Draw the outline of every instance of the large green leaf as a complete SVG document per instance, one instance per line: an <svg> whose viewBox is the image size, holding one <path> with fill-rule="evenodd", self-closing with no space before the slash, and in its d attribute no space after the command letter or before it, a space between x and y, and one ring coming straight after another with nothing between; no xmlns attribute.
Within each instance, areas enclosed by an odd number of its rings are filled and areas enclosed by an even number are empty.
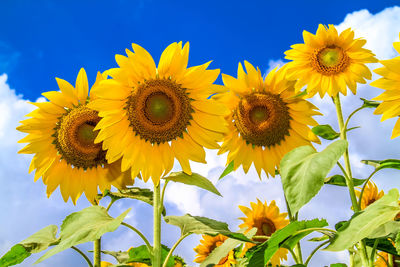
<svg viewBox="0 0 400 267"><path fill-rule="evenodd" d="M0 266L10 266L21 263L25 259L33 253L37 253L42 251L48 248L49 246L57 244L59 241L56 236L58 227L55 225L50 225L45 227L13 247L0 259Z"/></svg>
<svg viewBox="0 0 400 267"><path fill-rule="evenodd" d="M196 173L192 173L192 175L187 174L182 171L183 172L172 172L169 176L164 178L165 179L176 182L183 183L189 185L193 185L209 191L217 195L222 196L220 193L212 183L206 178Z"/></svg>
<svg viewBox="0 0 400 267"><path fill-rule="evenodd" d="M347 249L359 241L369 236L378 228L382 225L392 220L400 210L398 203L399 193L397 189L392 189L384 196L367 207L364 211L359 213L357 216L353 216L346 226L347 227L342 226L338 231L333 241L325 250L335 251L339 251Z"/></svg>
<svg viewBox="0 0 400 267"><path fill-rule="evenodd" d="M264 266L272 257L278 250L279 248L284 246L292 248L295 244L293 241L299 237L299 235L304 237L306 235L314 231L307 231L303 236L303 233L296 233L300 230L312 228L318 228L323 227L328 225L326 220L315 219L308 221L296 221L292 222L288 225L281 229L273 233L269 239L265 242L257 246L257 248L248 253L249 261L249 266ZM292 236L294 239L291 240Z"/></svg>
<svg viewBox="0 0 400 267"><path fill-rule="evenodd" d="M328 146L327 148L320 152L316 152L312 146L302 146L295 149L286 154L280 162L282 183L285 194L290 208L293 214L299 211L299 209L311 200L319 191L324 184L324 181L327 175L345 151L347 147L347 141L343 140L338 140Z"/></svg>
<svg viewBox="0 0 400 267"><path fill-rule="evenodd" d="M60 237L60 243L44 254L36 263L38 263L60 252L73 246L84 243L97 240L104 234L116 230L130 210L130 208L116 218L111 217L107 212L105 208L100 206L92 206L71 214L65 218L61 226Z"/></svg>
<svg viewBox="0 0 400 267"><path fill-rule="evenodd" d="M365 164L373 166L377 170L379 170L387 168L399 169L400 171L400 160L396 159L388 159L384 160L362 160L361 162Z"/></svg>
<svg viewBox="0 0 400 267"><path fill-rule="evenodd" d="M340 133L338 133L329 125L318 125L312 128L312 132L318 136L322 137L324 139L328 140L332 140L337 139L340 135Z"/></svg>
<svg viewBox="0 0 400 267"><path fill-rule="evenodd" d="M223 244L215 248L209 255L200 265L200 267L206 267L210 265L217 264L219 263L221 259L227 256L231 250L232 250L244 242L236 239L229 238L223 242ZM257 231L257 228L252 228L245 236L250 239L254 236Z"/></svg>
<svg viewBox="0 0 400 267"><path fill-rule="evenodd" d="M400 232L398 233L397 234L395 240L395 247L398 254L400 254Z"/></svg>
<svg viewBox="0 0 400 267"><path fill-rule="evenodd" d="M341 186L347 186L345 177L341 175L334 175L325 179L324 183L327 184ZM356 186L362 185L366 180L367 179L361 179L353 178L353 185Z"/></svg>
<svg viewBox="0 0 400 267"><path fill-rule="evenodd" d="M244 235L240 233L235 233L230 231L227 224L223 222L218 221L204 217L197 216L193 216L189 214L182 216L167 216L163 219L169 224L177 226L181 229L181 236L189 233L214 235L221 234L231 238L240 240L248 242L253 242Z"/></svg>
<svg viewBox="0 0 400 267"><path fill-rule="evenodd" d="M234 161L231 161L220 176L219 179L221 179L230 173L234 170Z"/></svg>

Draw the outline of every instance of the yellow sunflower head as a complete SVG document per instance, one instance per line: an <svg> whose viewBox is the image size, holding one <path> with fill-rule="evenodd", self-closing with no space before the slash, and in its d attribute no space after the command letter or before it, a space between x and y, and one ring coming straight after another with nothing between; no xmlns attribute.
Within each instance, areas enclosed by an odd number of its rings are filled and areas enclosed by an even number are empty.
<svg viewBox="0 0 400 267"><path fill-rule="evenodd" d="M381 198L384 194L383 190L379 191L379 190L376 185L373 181L368 181L368 182L364 190L361 201L361 210L363 210L368 206L373 203L377 200ZM358 198L359 197L360 197L361 192L360 190L356 190L355 192Z"/></svg>
<svg viewBox="0 0 400 267"><path fill-rule="evenodd" d="M373 82L369 85L386 90L382 94L374 98L373 100L383 101L374 111L375 114L383 114L381 121L391 118L396 117L397 121L392 132L392 138L400 136L400 94L399 90L400 86L400 55L394 58L389 60L381 60L379 61L384 67L373 70L379 75L383 77ZM400 42L395 42L393 45L397 52L400 53Z"/></svg>
<svg viewBox="0 0 400 267"><path fill-rule="evenodd" d="M151 55L144 49L137 44L132 45L134 52L126 50L128 56L116 55L116 60L120 68L111 69L107 72L113 79L103 80L95 90L98 99L88 105L98 111L101 120L96 128L100 130L96 142L103 142L103 147L108 149L106 158L110 163L122 157L122 172L131 168L132 177L136 177L140 172L145 182L151 177L154 183L158 184L160 177L166 174L172 169L175 157L179 162L184 172L191 174L189 160L206 163L204 147L211 148L219 148L218 144L227 128L223 116L227 114L227 108L213 99L208 99L210 95L224 91L224 87L213 84L219 74L219 70L207 70L209 63L188 68L189 43L184 45L180 42L169 45L162 54L157 68Z"/></svg>
<svg viewBox="0 0 400 267"><path fill-rule="evenodd" d="M276 205L275 200L271 201L269 206L265 200L264 205L258 198L256 203L250 202L251 209L245 206L239 206L240 210L244 213L246 217L238 218L244 221L239 227L242 229L245 229L245 233L249 231L253 228L257 228L256 236L271 236L273 233L289 224L289 220L286 218L288 213L280 213L279 209ZM287 255L288 251L286 249L280 248L273 256L269 262L274 266L279 266L282 260L287 260ZM247 250L256 245L252 243L246 243L246 244L240 256L243 256ZM258 241L263 242L267 240L265 239L259 238L255 240Z"/></svg>
<svg viewBox="0 0 400 267"><path fill-rule="evenodd" d="M366 83L365 79L371 79L371 73L365 63L373 63L378 61L370 50L361 47L365 46L366 41L362 39L354 39L354 32L349 28L339 34L333 25L329 25L329 28L324 25L320 24L315 35L303 30L304 44L299 44L291 45L292 49L285 52L286 58L293 61L288 63L288 78L297 80L295 87L297 92L307 84L307 92L310 97L318 93L322 98L326 93L330 96L336 96L340 91L343 95L347 95L347 86L356 95L356 91L357 83Z"/></svg>
<svg viewBox="0 0 400 267"><path fill-rule="evenodd" d="M36 169L35 176L35 181L41 177L47 186L47 193L48 197L60 184L60 190L64 201L68 201L70 196L74 204L80 196L84 192L88 200L94 204L98 187L103 191L113 185L122 188L133 183L129 172L121 173L120 168L120 161L108 164L105 157L106 153L102 148L102 144L93 143L98 133L95 128L100 119L98 112L88 107L87 103L96 97L92 92L88 95L89 91L88 82L85 70L82 68L77 76L75 87L66 81L56 78L60 91L51 91L42 94L50 101L41 103L31 103L38 108L27 115L29 119L24 120L17 129L28 134L25 138L21 139L19 143L29 143L18 153L34 154L29 170L30 172ZM94 88L103 77L98 74Z"/></svg>
<svg viewBox="0 0 400 267"><path fill-rule="evenodd" d="M245 61L246 74L240 62L238 69L238 78L223 74L223 82L230 92L214 97L224 102L231 112L225 117L230 131L225 135L219 154L229 151L227 159L227 164L233 161L235 171L241 164L246 174L253 162L260 178L262 169L267 174L275 175L275 169L279 167L280 161L285 154L296 147L304 145L309 145L313 142L319 142L319 138L314 135L309 127L318 124L311 116L320 114L316 107L301 96L297 95L294 90L294 82L286 80L286 67L273 70L263 79L260 69L255 69L251 64Z"/></svg>
<svg viewBox="0 0 400 267"><path fill-rule="evenodd" d="M202 263L210 254L215 248L223 244L228 237L220 234L216 236L202 235L203 240L200 240L200 244L196 247L195 246L194 250L197 254L195 259L194 262L198 263ZM234 253L232 249L226 257L222 258L218 264L213 267L230 267L232 263L233 264L236 264L236 261L234 257Z"/></svg>

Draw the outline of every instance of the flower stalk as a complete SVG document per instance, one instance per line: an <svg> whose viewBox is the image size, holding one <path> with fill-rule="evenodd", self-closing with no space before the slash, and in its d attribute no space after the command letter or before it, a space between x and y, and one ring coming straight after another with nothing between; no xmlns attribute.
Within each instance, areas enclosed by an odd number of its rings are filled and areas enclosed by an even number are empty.
<svg viewBox="0 0 400 267"><path fill-rule="evenodd" d="M101 238L100 238L94 241L94 267L100 267L101 265Z"/></svg>
<svg viewBox="0 0 400 267"><path fill-rule="evenodd" d="M354 212L361 211L356 197L351 169L348 147L346 149L343 156L345 165L345 170L346 174L345 176L346 182L347 188L348 186L351 201ZM347 141L347 137L346 130L343 117L339 94L335 95L337 96L332 97L334 104L335 104L340 132L340 138ZM364 242L360 241L357 246L363 266L369 266L369 261L367 256Z"/></svg>
<svg viewBox="0 0 400 267"><path fill-rule="evenodd" d="M161 267L161 217L162 207L160 189L160 183L157 184L159 185L154 185L153 200L153 234L154 232L153 239L153 267Z"/></svg>

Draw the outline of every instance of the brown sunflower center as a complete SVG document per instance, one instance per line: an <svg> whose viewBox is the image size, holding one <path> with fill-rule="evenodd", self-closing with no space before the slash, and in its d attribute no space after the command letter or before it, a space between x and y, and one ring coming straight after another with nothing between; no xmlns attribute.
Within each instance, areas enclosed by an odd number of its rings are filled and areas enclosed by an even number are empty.
<svg viewBox="0 0 400 267"><path fill-rule="evenodd" d="M316 49L312 55L311 60L311 64L314 69L318 72L325 75L331 75L339 73L345 70L349 63L349 58L346 53L342 48L335 45L330 45L323 48Z"/></svg>
<svg viewBox="0 0 400 267"><path fill-rule="evenodd" d="M67 163L76 167L85 169L95 167L106 163L105 155L105 151L102 150L102 143L96 144L94 142L98 132L93 130L100 119L97 112L83 105L74 108L61 117L55 129L54 142L58 152Z"/></svg>
<svg viewBox="0 0 400 267"><path fill-rule="evenodd" d="M245 141L253 145L262 146L272 146L281 142L289 133L291 116L290 116L286 104L279 95L263 92L265 93L255 93L245 96L239 103L233 115L234 123L240 134Z"/></svg>
<svg viewBox="0 0 400 267"><path fill-rule="evenodd" d="M133 129L140 137L153 143L161 143L168 142L182 135L189 123L193 110L190 103L190 99L187 94L185 89L178 84L168 79L155 79L147 81L136 88L128 98L126 107L130 124Z"/></svg>
<svg viewBox="0 0 400 267"><path fill-rule="evenodd" d="M276 231L276 228L273 222L267 219L264 219L266 220L262 223L261 227L263 234L264 235L269 236Z"/></svg>

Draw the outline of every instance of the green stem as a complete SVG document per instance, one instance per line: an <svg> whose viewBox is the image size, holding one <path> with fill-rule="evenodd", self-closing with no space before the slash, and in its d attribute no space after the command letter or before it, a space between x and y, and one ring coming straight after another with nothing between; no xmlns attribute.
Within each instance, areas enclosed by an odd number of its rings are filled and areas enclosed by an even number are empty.
<svg viewBox="0 0 400 267"><path fill-rule="evenodd" d="M365 188L369 181L375 173L379 171L379 169L375 169L366 180L364 184L360 193L359 200L359 205L361 208L361 202L362 198Z"/></svg>
<svg viewBox="0 0 400 267"><path fill-rule="evenodd" d="M387 262L389 267L393 267L394 265L394 258L392 254L388 254L388 262Z"/></svg>
<svg viewBox="0 0 400 267"><path fill-rule="evenodd" d="M331 229L325 228L306 228L308 229L303 229L296 232L295 235L296 235L303 232L314 231L322 232L324 234L325 234L324 232L329 232L336 233L336 231ZM328 236L330 236L329 234Z"/></svg>
<svg viewBox="0 0 400 267"><path fill-rule="evenodd" d="M298 258L297 260L297 256L292 249L288 247L287 250L288 248L288 250L291 254L296 264L300 264Z"/></svg>
<svg viewBox="0 0 400 267"><path fill-rule="evenodd" d="M259 239L268 240L271 236L257 235L256 235L251 238L253 239Z"/></svg>
<svg viewBox="0 0 400 267"><path fill-rule="evenodd" d="M359 207L355 193L353 180L350 163L349 151L347 147L343 156L345 165L346 175L345 175L347 187L348 187L353 208L354 212L360 211L360 207ZM340 131L340 138L347 141L346 129L344 124L342 111L340 101L340 97L338 93L333 99L336 109ZM360 256L363 266L369 266L368 258L367 255L364 242L360 241L359 246Z"/></svg>
<svg viewBox="0 0 400 267"><path fill-rule="evenodd" d="M163 186L163 188L161 194L161 201L162 207L163 207L165 192L167 185L169 182L169 180L166 180Z"/></svg>
<svg viewBox="0 0 400 267"><path fill-rule="evenodd" d="M298 241L295 246L295 250L292 254L296 255L293 258L295 259L296 263L301 264L303 263L302 254L301 250L300 241ZM287 208L287 210L290 222L297 221L298 213L294 214L296 215L294 217L290 209L289 204L287 200L286 195L284 195L285 201Z"/></svg>
<svg viewBox="0 0 400 267"><path fill-rule="evenodd" d="M100 238L94 241L94 267L100 267L101 265L101 238Z"/></svg>
<svg viewBox="0 0 400 267"><path fill-rule="evenodd" d="M142 239L145 243L147 247L150 254L151 256L152 254L152 248L149 242L145 236L137 229L131 225L127 223L123 222L120 224L132 230L138 234Z"/></svg>
<svg viewBox="0 0 400 267"><path fill-rule="evenodd" d="M86 254L84 254L81 250L74 246L71 247L71 248L78 252L86 261L87 262L89 267L93 267L93 265L89 258L88 258Z"/></svg>
<svg viewBox="0 0 400 267"><path fill-rule="evenodd" d="M373 247L371 253L370 257L370 261L371 265L369 266L373 267L373 265L372 265L375 260L376 252L377 244L378 246L379 240L377 239L375 239Z"/></svg>
<svg viewBox="0 0 400 267"><path fill-rule="evenodd" d="M322 243L313 250L310 254L306 260L305 265L307 266L314 254L323 246L329 243L331 241L329 240L327 241L326 241Z"/></svg>
<svg viewBox="0 0 400 267"><path fill-rule="evenodd" d="M154 185L153 200L153 230L154 234L153 239L153 267L161 267L161 218L162 206L160 192L160 184L156 185Z"/></svg>
<svg viewBox="0 0 400 267"><path fill-rule="evenodd" d="M350 256L348 257L350 257L349 261L349 265L351 265L348 267L354 267L354 261L355 253L350 251L349 252Z"/></svg>
<svg viewBox="0 0 400 267"><path fill-rule="evenodd" d="M353 115L354 115L359 111L363 109L364 109L363 105L362 107L358 108L351 113L348 117L344 125L344 129L347 130L347 127L350 120Z"/></svg>
<svg viewBox="0 0 400 267"><path fill-rule="evenodd" d="M298 256L299 263L302 264L303 264L302 254L301 250L300 241L296 243L295 248L295 252Z"/></svg>
<svg viewBox="0 0 400 267"><path fill-rule="evenodd" d="M163 266L164 267L166 267L169 259L171 256L173 252L183 239L190 235L192 233L186 233L186 234L180 237L170 250L167 255L164 261Z"/></svg>
<svg viewBox="0 0 400 267"><path fill-rule="evenodd" d="M113 204L113 203L117 200L112 198L106 209L107 213L108 212Z"/></svg>

